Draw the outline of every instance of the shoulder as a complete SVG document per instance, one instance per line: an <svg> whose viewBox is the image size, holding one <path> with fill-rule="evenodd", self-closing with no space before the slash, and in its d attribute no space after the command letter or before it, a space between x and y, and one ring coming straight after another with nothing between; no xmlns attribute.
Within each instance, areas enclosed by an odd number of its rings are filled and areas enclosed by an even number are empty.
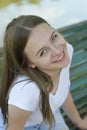
<svg viewBox="0 0 87 130"><path fill-rule="evenodd" d="M28 92L34 90L36 90L36 92L39 92L39 89L35 82L31 81L27 76L18 76L13 83L12 88L13 89L15 89L16 91L16 89L21 91L25 91L28 90Z"/></svg>
<svg viewBox="0 0 87 130"><path fill-rule="evenodd" d="M40 91L37 85L35 84L37 83L35 83L28 78L29 77L23 76L18 76L13 83L12 86L10 93L11 96L11 92L13 94L14 92L17 96L17 94L24 94L22 95L25 96L23 95L28 93L29 95L29 96L35 93L33 92L36 92L36 94L39 94L39 90ZM16 94L16 92L17 92L17 93ZM18 93L18 92L19 92L20 93Z"/></svg>
<svg viewBox="0 0 87 130"><path fill-rule="evenodd" d="M19 107L26 110L31 110L33 111L36 107L39 101L40 91L37 85L27 77L25 76L18 76L15 80L9 93L8 100L8 104L11 104Z"/></svg>

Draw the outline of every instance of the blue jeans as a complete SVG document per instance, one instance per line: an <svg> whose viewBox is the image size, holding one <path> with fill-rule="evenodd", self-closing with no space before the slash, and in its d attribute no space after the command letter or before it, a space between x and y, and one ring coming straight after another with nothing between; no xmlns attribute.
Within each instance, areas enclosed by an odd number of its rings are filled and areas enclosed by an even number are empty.
<svg viewBox="0 0 87 130"><path fill-rule="evenodd" d="M43 125L38 124L34 126L29 127L25 127L24 130L49 130L49 126L47 124L43 123L41 124ZM61 124L57 124L51 129L54 130L69 130L69 129L66 125L66 124L59 123Z"/></svg>
<svg viewBox="0 0 87 130"><path fill-rule="evenodd" d="M65 122L59 110L57 110L54 114L55 121L55 125L53 126L52 130L69 130L69 129L65 123ZM49 125L47 123L43 122L41 124L33 125L35 126L25 127L24 130L49 130ZM0 130L5 130L5 125L3 123L3 119L1 113L0 116Z"/></svg>
<svg viewBox="0 0 87 130"><path fill-rule="evenodd" d="M1 109L0 112L0 130L5 130L5 127L3 119L1 112Z"/></svg>

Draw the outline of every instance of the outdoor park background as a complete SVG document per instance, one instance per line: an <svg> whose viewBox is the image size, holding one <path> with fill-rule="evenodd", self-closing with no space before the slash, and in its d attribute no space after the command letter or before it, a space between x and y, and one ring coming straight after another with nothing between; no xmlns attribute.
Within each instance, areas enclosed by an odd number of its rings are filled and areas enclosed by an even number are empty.
<svg viewBox="0 0 87 130"><path fill-rule="evenodd" d="M55 0L1 0L0 3L0 47L4 46L3 45L3 34L6 26L13 18L23 14L29 14L38 15L44 18L55 28L59 28L76 23L87 20L87 0Z"/></svg>

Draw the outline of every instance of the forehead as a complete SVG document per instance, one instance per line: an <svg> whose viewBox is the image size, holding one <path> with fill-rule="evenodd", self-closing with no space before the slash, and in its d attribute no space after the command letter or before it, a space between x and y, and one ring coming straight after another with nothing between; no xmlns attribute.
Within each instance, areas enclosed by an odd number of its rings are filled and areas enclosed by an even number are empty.
<svg viewBox="0 0 87 130"><path fill-rule="evenodd" d="M48 43L51 35L54 30L54 29L47 24L45 23L41 23L43 24L40 24L32 29L31 32L29 39L25 48L25 50L26 50L32 54L35 54L37 51Z"/></svg>
<svg viewBox="0 0 87 130"><path fill-rule="evenodd" d="M44 43L46 39L47 41L47 38L49 38L53 30L53 28L48 25L49 24L43 23L39 25L34 28L33 29L30 36L29 41L31 43L33 43L38 42L38 39L41 43L44 39Z"/></svg>

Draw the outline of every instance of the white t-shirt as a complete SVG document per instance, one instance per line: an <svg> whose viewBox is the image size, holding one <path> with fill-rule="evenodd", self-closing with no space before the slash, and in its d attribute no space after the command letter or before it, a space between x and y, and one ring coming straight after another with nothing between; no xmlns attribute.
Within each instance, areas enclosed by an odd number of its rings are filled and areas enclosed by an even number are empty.
<svg viewBox="0 0 87 130"><path fill-rule="evenodd" d="M24 109L22 110L32 111L32 113L28 120L27 121L25 126L37 125L35 124L40 123L41 123L43 119L42 116L41 111L39 106L40 96L40 91L38 87L35 83L28 79L28 77L21 75L16 78L14 83L12 84L14 84L11 90L10 91L8 100L8 104L10 104L18 107L19 108ZM49 96L49 100L50 106L52 110L53 114L58 108L60 108L62 104L63 104L67 97L69 90L70 86L69 73L70 64L68 66L61 70L59 83L58 88L54 96L50 91ZM71 62L73 51L73 49L71 45L67 43L67 47L70 58L70 62Z"/></svg>

